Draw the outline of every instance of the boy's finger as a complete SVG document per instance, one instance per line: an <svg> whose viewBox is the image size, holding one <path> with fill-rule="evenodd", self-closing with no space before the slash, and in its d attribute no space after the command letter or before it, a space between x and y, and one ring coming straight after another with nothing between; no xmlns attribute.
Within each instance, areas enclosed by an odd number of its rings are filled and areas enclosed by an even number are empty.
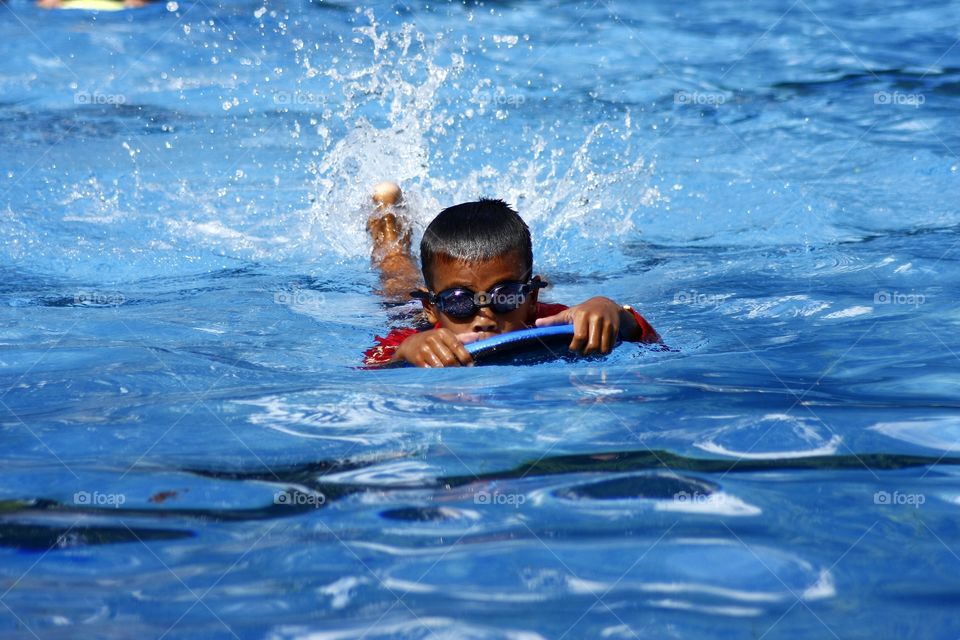
<svg viewBox="0 0 960 640"><path fill-rule="evenodd" d="M555 315L537 319L535 322L535 326L539 327L550 326L560 324L569 324L570 322L569 314L565 311L555 314Z"/></svg>
<svg viewBox="0 0 960 640"><path fill-rule="evenodd" d="M439 358L441 365L439 366L458 366L460 363L458 359L450 348L445 343L443 339L437 339L431 343L432 350L434 355Z"/></svg>
<svg viewBox="0 0 960 640"><path fill-rule="evenodd" d="M602 335L601 353L606 354L610 352L614 343L614 338L616 331L612 323L608 323L604 328Z"/></svg>
<svg viewBox="0 0 960 640"><path fill-rule="evenodd" d="M455 356L459 361L459 363L465 366L472 366L474 362L471 355L462 344L457 343L452 349Z"/></svg>
<svg viewBox="0 0 960 640"><path fill-rule="evenodd" d="M450 351L455 359L459 362L456 364L469 365L473 363L472 357L465 348L462 341L463 336L476 335L478 334L462 334L458 335L452 334L444 334L443 338L445 345Z"/></svg>
<svg viewBox="0 0 960 640"><path fill-rule="evenodd" d="M597 316L595 316L589 319L589 330L586 347L583 351L583 355L588 355L600 348L600 322L604 319Z"/></svg>
<svg viewBox="0 0 960 640"><path fill-rule="evenodd" d="M569 345L569 349L574 352L581 353L584 345L589 337L589 333L588 318L584 316L579 317L574 319L574 337Z"/></svg>

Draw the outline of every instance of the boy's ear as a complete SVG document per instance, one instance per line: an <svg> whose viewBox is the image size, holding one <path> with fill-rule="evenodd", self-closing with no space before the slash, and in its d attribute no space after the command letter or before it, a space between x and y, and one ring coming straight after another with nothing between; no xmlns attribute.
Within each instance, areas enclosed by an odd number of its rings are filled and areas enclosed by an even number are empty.
<svg viewBox="0 0 960 640"><path fill-rule="evenodd" d="M531 296L534 303L538 302L539 298L539 292L542 287L534 287L532 293L531 291ZM531 280L543 281L544 280L543 276L539 274L535 274Z"/></svg>

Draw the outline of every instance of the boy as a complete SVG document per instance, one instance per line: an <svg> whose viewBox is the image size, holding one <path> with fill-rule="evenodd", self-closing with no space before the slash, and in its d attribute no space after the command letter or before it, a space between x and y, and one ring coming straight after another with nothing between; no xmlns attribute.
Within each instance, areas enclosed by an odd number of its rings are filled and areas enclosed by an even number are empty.
<svg viewBox="0 0 960 640"><path fill-rule="evenodd" d="M398 185L386 181L375 186L373 197L376 207L367 224L374 243L372 261L380 269L384 295L393 299L408 293L421 300L432 328L393 329L386 337L375 336L378 344L365 353L365 365L378 365L404 361L420 367L468 366L474 364L463 344L506 332L558 324L573 324L576 330L568 349L582 354L609 353L617 340L652 343L661 341L657 333L638 312L604 297L595 297L573 307L538 302L538 292L548 284L532 273L532 245L528 226L504 201L483 199L446 208L428 225L421 242L421 269L426 288L418 286L418 272L410 252L410 228L397 216L402 195Z"/></svg>

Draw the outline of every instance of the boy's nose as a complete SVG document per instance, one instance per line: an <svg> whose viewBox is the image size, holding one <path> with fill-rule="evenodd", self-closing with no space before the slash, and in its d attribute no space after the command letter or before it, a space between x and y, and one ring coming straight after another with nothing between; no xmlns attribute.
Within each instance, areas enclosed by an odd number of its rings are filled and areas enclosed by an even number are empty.
<svg viewBox="0 0 960 640"><path fill-rule="evenodd" d="M484 307L475 315L472 328L472 331L477 332L488 332L495 331L497 326L493 313L488 307Z"/></svg>

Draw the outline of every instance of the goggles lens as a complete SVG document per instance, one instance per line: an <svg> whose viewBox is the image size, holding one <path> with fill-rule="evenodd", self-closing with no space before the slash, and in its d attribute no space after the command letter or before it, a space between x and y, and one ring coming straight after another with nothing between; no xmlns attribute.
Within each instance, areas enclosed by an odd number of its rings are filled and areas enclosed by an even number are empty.
<svg viewBox="0 0 960 640"><path fill-rule="evenodd" d="M546 282L536 279L529 282L506 282L498 284L486 292L480 292L476 293L464 287L456 287L442 291L427 298L435 304L441 312L455 319L470 319L482 308L489 307L494 313L503 314L514 311L525 303L528 295L533 291L542 287L547 286ZM429 297L422 292L414 292L415 297Z"/></svg>

